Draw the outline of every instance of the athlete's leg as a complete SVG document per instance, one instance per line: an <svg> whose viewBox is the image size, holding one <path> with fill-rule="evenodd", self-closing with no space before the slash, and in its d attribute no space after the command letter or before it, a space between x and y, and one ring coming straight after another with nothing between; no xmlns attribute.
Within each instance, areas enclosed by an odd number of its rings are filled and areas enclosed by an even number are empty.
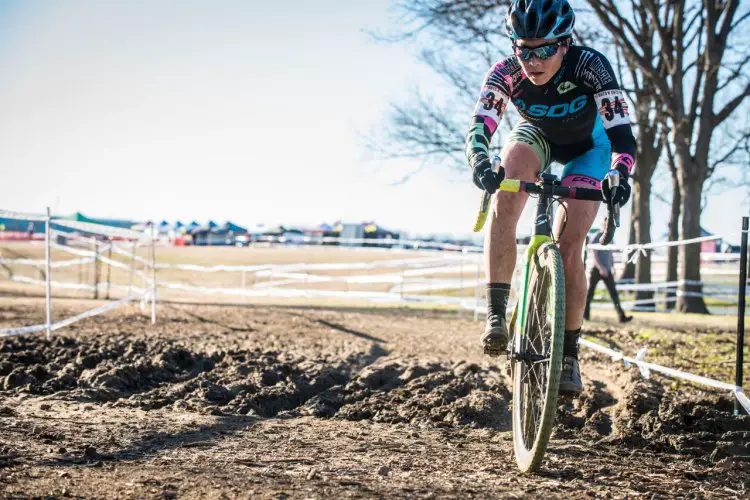
<svg viewBox="0 0 750 500"><path fill-rule="evenodd" d="M486 278L489 283L498 282L509 283L512 277L516 262L516 233L518 221L528 198L527 193L511 193L499 191L495 195L491 213L489 217L489 232L485 241L485 252ZM514 142L504 148L501 155L506 177L512 179L518 179L530 182L535 181L541 169L541 162L536 152L527 144Z"/></svg>
<svg viewBox="0 0 750 500"><path fill-rule="evenodd" d="M632 316L628 316L625 312L622 307L619 299L619 295L616 288L616 284L614 278L613 273L610 272L607 277L603 278L603 279L608 290L612 301L618 315L619 321L624 323L632 320Z"/></svg>
<svg viewBox="0 0 750 500"><path fill-rule="evenodd" d="M518 221L528 197L527 193L510 193L499 191L495 195L489 220L489 232L485 239L485 257L487 286L487 322L481 340L485 353L492 355L498 355L506 349L508 335L505 318L511 280L516 262L516 231ZM539 131L531 125L523 121L517 124L507 141L501 155L506 177L532 182L537 178L539 172L550 162L549 145Z"/></svg>
<svg viewBox="0 0 750 500"><path fill-rule="evenodd" d="M593 299L595 293L595 289L598 283L601 278L601 276L597 268L594 266L590 272L588 284L588 290L585 308L584 313L584 319L590 319L590 305Z"/></svg>
<svg viewBox="0 0 750 500"><path fill-rule="evenodd" d="M565 280L566 314L565 319L565 330L571 330L580 329L586 304L588 286L582 256L583 245L587 234L596 217L600 203L580 200L567 200L563 202L564 210L557 210L554 233L557 239L563 261ZM586 187L590 188L591 184L581 181L566 182L568 186Z"/></svg>
<svg viewBox="0 0 750 500"><path fill-rule="evenodd" d="M562 393L580 394L583 390L578 363L578 340L583 319L583 313L586 306L587 288L582 251L586 236L596 216L600 203L580 200L565 200L564 205L567 210L561 210L556 214L555 229L563 260L566 288L566 308L563 368L560 379L560 389ZM564 165L562 182L563 186L575 186L599 189L601 181L608 171L611 152L611 146L601 123L598 117L592 136L595 147Z"/></svg>

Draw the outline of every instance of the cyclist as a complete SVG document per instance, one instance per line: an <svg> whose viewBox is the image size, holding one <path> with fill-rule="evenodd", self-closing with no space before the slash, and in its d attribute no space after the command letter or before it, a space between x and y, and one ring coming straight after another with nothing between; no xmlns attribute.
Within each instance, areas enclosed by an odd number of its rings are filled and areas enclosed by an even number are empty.
<svg viewBox="0 0 750 500"><path fill-rule="evenodd" d="M572 38L575 15L567 0L513 0L506 18L506 31L512 41L514 55L495 64L485 77L466 141L466 153L476 186L493 194L505 177L531 182L554 161L563 164L562 185L601 188L606 200L624 205L630 197L629 177L635 165L636 143L630 126L627 103L610 64L602 54L588 47L574 45ZM566 210L559 210L553 227L563 260L566 290L564 357L560 388L562 393L579 394L583 390L577 358L578 344L586 298L587 286L582 257L582 245L599 209L599 203L569 199L562 202ZM498 192L493 203L485 246L488 309L485 329L481 339L485 354L498 355L504 352L509 338L505 316L511 280L516 261L516 224L528 198L528 194ZM508 136L501 153L503 167L496 173L491 169L489 145L509 101L514 104L521 118ZM610 190L604 178L609 169L617 169L621 174L620 189Z"/></svg>

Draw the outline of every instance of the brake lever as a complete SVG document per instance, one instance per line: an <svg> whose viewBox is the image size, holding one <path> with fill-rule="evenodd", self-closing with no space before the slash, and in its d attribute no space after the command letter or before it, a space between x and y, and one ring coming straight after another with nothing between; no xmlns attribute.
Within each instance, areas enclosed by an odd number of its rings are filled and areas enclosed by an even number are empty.
<svg viewBox="0 0 750 500"><path fill-rule="evenodd" d="M489 211L489 207L492 197L493 196L485 191L483 193L479 211L476 217L473 229L474 232L480 232L484 225ZM501 166L501 159L498 155L494 155L491 159L491 167L494 172L497 173Z"/></svg>
<svg viewBox="0 0 750 500"><path fill-rule="evenodd" d="M612 169L606 174L605 179L608 183L611 193L610 200L615 198L615 194L621 189L619 184L620 178L620 173L616 169ZM610 208L610 212L614 219L615 227L620 227L620 208L619 203L614 203ZM611 203L609 200L608 205Z"/></svg>

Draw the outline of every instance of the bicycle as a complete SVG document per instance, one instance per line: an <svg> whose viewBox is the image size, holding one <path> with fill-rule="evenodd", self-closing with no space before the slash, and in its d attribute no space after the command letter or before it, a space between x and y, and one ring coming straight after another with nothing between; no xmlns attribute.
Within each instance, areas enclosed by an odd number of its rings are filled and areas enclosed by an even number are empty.
<svg viewBox="0 0 750 500"><path fill-rule="evenodd" d="M562 367L565 314L565 286L561 255L558 247L552 237L550 209L553 202L563 198L594 201L605 201L601 190L575 187L563 187L555 175L542 172L535 184L506 178L498 189L505 192L524 192L538 196L533 234L522 260L521 275L522 279L517 301L512 313L509 328L512 338L508 345L507 360L513 383L512 420L514 448L517 465L522 472L534 472L540 465L553 429L557 406L559 382ZM619 226L619 205L607 203L608 211L605 233L602 238L602 244L608 244L614 235L615 228ZM487 217L491 195L485 192L474 227L475 232L480 231ZM606 175L611 189L619 189L619 173L614 169ZM491 161L496 172L500 164L500 158L496 156Z"/></svg>

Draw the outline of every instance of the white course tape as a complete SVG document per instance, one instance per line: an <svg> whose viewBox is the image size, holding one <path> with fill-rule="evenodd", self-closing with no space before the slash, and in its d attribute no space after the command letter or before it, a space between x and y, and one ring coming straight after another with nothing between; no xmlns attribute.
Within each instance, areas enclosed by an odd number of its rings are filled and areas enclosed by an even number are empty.
<svg viewBox="0 0 750 500"><path fill-rule="evenodd" d="M47 263L41 259L6 259L0 258L0 264L15 265L25 265L37 267L44 267ZM80 259L74 259L62 261L51 262L50 267L54 269L68 267L76 265L92 263L94 258L82 258Z"/></svg>
<svg viewBox="0 0 750 500"><path fill-rule="evenodd" d="M73 289L93 291L94 287L90 285L86 284L80 284L64 282L52 281L50 286L58 288ZM46 285L46 281L28 277L24 276L13 276L10 280L22 283L34 285Z"/></svg>
<svg viewBox="0 0 750 500"><path fill-rule="evenodd" d="M660 248L685 245L710 241L719 240L723 237L713 235L715 236L709 236L690 239L686 240L682 240L650 243L646 244L632 244L623 246L594 244L587 245L587 249L598 250L606 250L627 253L634 252L639 253L647 250L651 250L656 248Z"/></svg>
<svg viewBox="0 0 750 500"><path fill-rule="evenodd" d="M157 269L172 269L210 273L219 272L257 272L259 276L279 275L281 273L299 271L329 271L352 270L371 270L380 268L444 266L446 260L467 260L466 256L447 255L439 258L432 257L385 260L369 262L341 263L312 263L276 264L237 266L224 265L206 266L191 264L157 264ZM135 258L145 263L139 256ZM127 252L117 252L125 255Z"/></svg>
<svg viewBox="0 0 750 500"><path fill-rule="evenodd" d="M652 370L672 377L690 381L699 384L720 389L731 391L738 399L748 413L750 413L750 403L744 395L742 389L734 385L681 371L647 362L642 359L645 357L646 349L641 349L634 359L623 354L591 341L581 338L579 344L601 353L609 356L615 361L623 361L625 365L635 364L639 369L643 377L648 379Z"/></svg>
<svg viewBox="0 0 750 500"><path fill-rule="evenodd" d="M376 301L411 302L418 302L440 304L459 304L466 299L458 297L429 296L417 295L401 295L397 293L366 291L350 291L272 288L254 289L207 287L160 281L158 286L171 289L196 292L212 295L217 294L257 297L284 297L288 298L297 297L324 297L366 299Z"/></svg>
<svg viewBox="0 0 750 500"><path fill-rule="evenodd" d="M37 325L25 327L0 329L0 337L4 337L15 336L38 332L46 329L47 327L46 323L41 325Z"/></svg>
<svg viewBox="0 0 750 500"><path fill-rule="evenodd" d="M12 219L24 220L42 222L46 222L46 215L41 214L25 213L6 210L0 209L0 217Z"/></svg>
<svg viewBox="0 0 750 500"><path fill-rule="evenodd" d="M58 322L51 326L51 330L54 331L70 325L80 320L101 314L137 299L141 298L141 295L132 295L116 301L85 312Z"/></svg>
<svg viewBox="0 0 750 500"><path fill-rule="evenodd" d="M142 271L141 270L132 268L128 265L108 258L100 254L99 259L100 261L111 266L128 271L133 271L135 275L136 275L149 282L151 281L151 277Z"/></svg>
<svg viewBox="0 0 750 500"><path fill-rule="evenodd" d="M86 257L92 257L97 256L95 252L88 250L73 248L69 246L65 245L61 245L55 242L51 243L51 247L71 254Z"/></svg>
<svg viewBox="0 0 750 500"><path fill-rule="evenodd" d="M99 224L77 221L73 221L61 219L53 219L51 224L90 233L136 240L141 241L150 239L150 233L121 228Z"/></svg>

